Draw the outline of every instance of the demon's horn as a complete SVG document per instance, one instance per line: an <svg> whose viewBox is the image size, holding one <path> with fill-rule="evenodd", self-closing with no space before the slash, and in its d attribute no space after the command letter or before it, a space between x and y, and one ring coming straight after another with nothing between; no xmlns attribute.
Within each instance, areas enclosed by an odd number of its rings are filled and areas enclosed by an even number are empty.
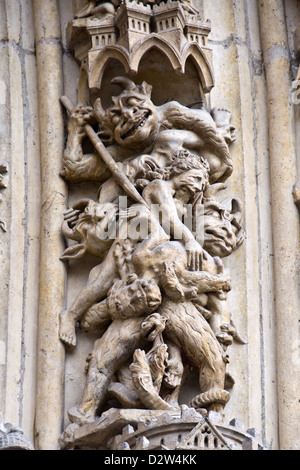
<svg viewBox="0 0 300 470"><path fill-rule="evenodd" d="M223 183L217 183L210 185L205 191L205 199L208 200L214 199L216 195L218 192L223 190L226 189L226 185Z"/></svg>
<svg viewBox="0 0 300 470"><path fill-rule="evenodd" d="M97 98L94 104L94 108L96 116L100 119L100 121L104 119L105 115L105 111L102 105L101 100L100 98Z"/></svg>
<svg viewBox="0 0 300 470"><path fill-rule="evenodd" d="M126 77L122 76L117 76L119 77L114 77L111 81L112 84L115 84L121 86L123 89L128 91L133 90L136 88L136 84L130 79Z"/></svg>

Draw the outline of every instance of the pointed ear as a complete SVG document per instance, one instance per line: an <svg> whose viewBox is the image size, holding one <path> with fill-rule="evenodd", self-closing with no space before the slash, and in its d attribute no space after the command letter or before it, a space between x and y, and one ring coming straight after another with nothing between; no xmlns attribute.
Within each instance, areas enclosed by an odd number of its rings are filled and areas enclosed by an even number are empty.
<svg viewBox="0 0 300 470"><path fill-rule="evenodd" d="M150 97L151 97L152 91L152 86L147 83L148 82L143 81L143 84L142 82L141 86L145 93L146 94Z"/></svg>
<svg viewBox="0 0 300 470"><path fill-rule="evenodd" d="M104 119L105 115L105 110L104 110L102 105L101 100L100 98L97 98L94 104L94 110L96 115L100 122Z"/></svg>
<svg viewBox="0 0 300 470"><path fill-rule="evenodd" d="M242 218L242 204L239 198L233 198L231 202L231 214L234 216L238 223L240 223Z"/></svg>
<svg viewBox="0 0 300 470"><path fill-rule="evenodd" d="M75 259L81 258L86 252L86 247L82 244L76 244L78 245L71 246L66 249L60 257L60 260L64 260Z"/></svg>

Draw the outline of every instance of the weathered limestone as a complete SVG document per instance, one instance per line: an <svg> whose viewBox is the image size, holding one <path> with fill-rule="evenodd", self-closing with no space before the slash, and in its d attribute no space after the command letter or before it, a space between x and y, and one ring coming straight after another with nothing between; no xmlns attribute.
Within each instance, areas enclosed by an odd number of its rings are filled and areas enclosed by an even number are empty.
<svg viewBox="0 0 300 470"><path fill-rule="evenodd" d="M261 53L257 6L254 2L235 2L221 1L216 5L206 2L206 13L212 22L212 31L209 42L214 52L214 67L216 84L211 94L212 108L218 104L232 112L232 123L235 127L236 139L231 146L231 152L234 163L234 169L228 190L234 190L243 203L246 238L244 244L228 261L232 278L237 288L229 293L229 297L239 333L248 341L244 349L234 345L231 352L232 360L235 364L234 376L241 385L236 395L237 389L233 388L228 410L230 418L240 418L249 425L260 429L270 445L277 447L277 428L276 411L272 417L277 402L276 379L276 359L274 352L275 317L273 303L272 258L273 254L272 247L268 147L268 126L265 110L265 83ZM269 364L266 368L257 368L258 363ZM240 174L248 175L241 181ZM240 397L243 402L246 407L240 404ZM243 367L243 360L247 365Z"/></svg>
<svg viewBox="0 0 300 470"><path fill-rule="evenodd" d="M1 172L3 176L1 180L1 219L5 224L5 232L1 227L1 286L0 293L1 299L0 332L0 396L1 408L7 422L11 422L22 428L29 439L33 441L33 430L35 403L35 385L36 363L36 344L39 272L39 222L40 190L39 155L39 137L37 121L36 66L34 47L34 37L31 1L1 1L0 49L1 67L0 80L1 84L0 125Z"/></svg>
<svg viewBox="0 0 300 470"><path fill-rule="evenodd" d="M289 54L283 2L265 0L258 3L261 29L262 45L266 75L269 131L270 167L272 191L272 208L274 252L275 305L276 311L277 375L279 418L280 427L279 431L280 447L286 449L296 449L299 445L299 439L295 430L300 419L299 410L300 377L299 362L294 360L296 351L299 346L299 315L300 307L299 284L299 268L297 251L299 247L299 222L296 208L293 201L292 190L297 172L293 121L293 111L290 99L290 71Z"/></svg>
<svg viewBox="0 0 300 470"><path fill-rule="evenodd" d="M152 322L151 313L157 322L152 337L158 328L169 338L175 338L176 345L197 369L201 368L200 393L191 391L190 407L222 410L229 399L229 390L223 390L224 368L219 360L218 352L203 331L204 325L196 316L192 306L184 301L184 289L180 292L180 281L177 286L178 292L172 294L169 272L156 279L157 285L172 302L163 304L157 313L146 311L151 314L140 324L139 316L142 310L134 309L136 319L132 321L127 303L131 296L133 302L144 274L148 275L145 262L155 263L157 274L164 260L171 260L172 245L168 248L162 244L160 260L154 261L155 245L146 249L147 241L143 241L145 251L128 240L128 247L119 243L111 245L107 256L105 250L105 243L101 242L97 230L112 223L104 208L118 216L118 209L114 205L118 187L109 180L101 187L97 200L77 199L65 214L62 230L66 237L77 242L68 246L61 256L62 260L77 260L89 253L100 258L105 254L104 263L95 266L87 283L61 316L60 339L68 345L77 348L76 357L80 359L82 354L76 345L85 339L75 328L76 321L80 322L82 329L92 330L96 325L107 329L97 340L88 360L88 374L82 397L77 398L78 405L69 408L68 417L72 424L65 431L66 436L72 432L73 424L82 425L95 421L105 406L111 407L110 400L112 394L122 406L172 410L178 406L178 394L171 399L164 399L164 393L159 386L151 388L151 383L160 377L159 385L167 374L162 362L167 361L166 350L173 347L160 342L161 366L151 378L151 356L143 355L145 347L142 326ZM102 87L108 54L123 63L119 55L121 47L126 46L128 65L138 50L136 42L140 38L133 33L143 19L136 14L140 9L143 15L151 15L151 8L128 2L117 13L126 16L127 8L134 9L136 17L129 17L130 26L129 32L124 32L130 40L122 45L117 38L111 16L114 12L106 11L108 17L90 17L90 10L69 26L71 44L77 59L87 75L86 92L80 89L79 96L88 97L88 83L93 90L95 101L93 107L80 104L76 107L65 96L62 100L70 116L62 176L74 183L85 181L106 181L101 159L109 165L114 181L135 201L143 205L143 197L149 207L153 201L165 197L165 182L156 180L159 171L173 165L165 157L173 152L171 142L178 142L183 153L189 148L191 133L202 135L197 123L212 125L211 117L204 109L189 111L174 101L156 108L150 98L152 89L144 80L138 88L132 80L118 77L111 79L111 85L119 84L123 90L119 95L113 95L113 104L105 108L97 97L96 89ZM264 344L260 345L264 320L260 319L261 293L255 293L262 270L254 261L261 248L259 234L261 221L253 203L258 188L254 185L257 167L257 147L252 150L248 132L255 120L255 108L249 114L249 104L254 94L251 84L253 70L249 65L247 49L250 45L250 38L247 24L248 10L237 7L230 11L233 24L241 33L244 43L238 48L240 59L234 63L229 73L239 78L231 84L231 93L235 96L236 112L241 114L239 127L242 131L242 138L239 142L240 152L243 148L254 157L241 162L237 147L235 151L238 165L237 179L233 187L244 199L249 213L248 226L251 237L247 243L247 250L245 254L247 271L240 276L241 264L233 267L240 288L246 281L247 293L243 317L236 320L245 324L249 332L249 349L255 351L248 366L248 376L246 388L236 390L236 406L243 417L248 412L248 419L261 425L266 436L266 425L263 418L265 410L265 385L256 369L256 363L264 359ZM219 191L214 188L214 183L227 180L232 172L231 157L223 155L218 162L210 155L205 143L203 147L195 142L192 151L206 158L210 167L209 186L206 190L197 188L199 199L204 198L204 218L211 216L206 211L211 203L217 207L215 197ZM153 40L153 45L161 49L172 62L161 41L162 34L169 41L176 28L176 15L172 31L172 18L165 15L174 10L183 19L180 3L154 6L153 13L165 13L156 33L148 32L146 23L139 46ZM229 308L220 308L219 313L227 315L227 320L217 321L208 301L206 314L200 309L225 352L236 336L241 343L245 343L237 333L229 315ZM216 120L218 132L227 143L233 143L232 127L228 118L231 114L216 99L212 114ZM189 264L190 251L187 240L183 239L188 261L186 270L199 272L199 260L195 246L193 265ZM214 350L215 364L214 374L210 378L203 360L210 361L204 347ZM134 164L131 170L123 165L123 175L118 173L121 162L135 158L141 180L136 179ZM77 33L86 27L92 37L91 42L76 42ZM84 154L83 138L85 132L97 150L89 154ZM129 378L123 384L122 373L118 368L127 360L131 361ZM231 199L231 215L236 214L236 221L240 220L241 206L237 199ZM88 124L96 124L95 119L100 125L100 136L108 148L104 149ZM248 183L245 188L238 186L240 171L248 174ZM152 172L139 165L139 158L151 160ZM232 371L245 372L245 364L241 360L236 366L233 360ZM268 377L271 394L268 406L274 404L274 390L270 384L274 368ZM247 316L249 307L255 311L255 329ZM231 305L236 307L241 302L238 293L230 297ZM246 84L242 105L237 101L242 85ZM128 273L119 269L125 258L127 263ZM156 199L152 199L150 187L154 184L156 189ZM198 344L199 350L197 354L192 352L192 341ZM193 161L193 156L187 151L185 157L188 163ZM222 251L217 253L223 258L234 250ZM227 91L223 94L232 106L232 97ZM70 376L74 371L67 360L66 367ZM175 41L175 48L180 55L182 45ZM189 313L189 319L181 308L181 301ZM243 393L247 397L242 408L240 399ZM152 296L156 296L154 286L148 286ZM211 248L216 256L214 246L217 242L212 238ZM272 430L272 441L276 441L276 429ZM186 136L179 141L179 135L184 129ZM215 221L212 225L214 233L219 230ZM172 129L172 138L168 138L168 133L164 129ZM126 278L130 271L139 277ZM120 275L120 285L112 279ZM230 374L228 379L232 387L234 380ZM172 361L180 365L178 350L177 358ZM146 289L141 295L145 297L150 293ZM119 159L119 167L114 163L113 158ZM179 316L182 323L179 333L178 325ZM209 92L202 81L203 92ZM171 210L172 204L171 199L166 199ZM129 383L132 395L125 389ZM229 198L232 190L229 185L227 192ZM149 157L141 157L142 153L150 153ZM226 115L227 119L220 119L220 114ZM112 43L106 42L108 33ZM172 178L167 187L172 188ZM268 295L263 300L267 306ZM128 69L125 63L125 72L133 71ZM214 126L209 132L216 133ZM164 133L165 141L159 140ZM189 287L195 286L191 279ZM188 41L193 41L189 32ZM241 243L234 243L234 249ZM224 11L220 8L220 17ZM166 324L160 324L162 318ZM216 17L215 10L211 16ZM214 320L209 321L210 314ZM182 395L183 404L186 398ZM108 23L111 29L107 31ZM128 253L124 259L126 249Z"/></svg>
<svg viewBox="0 0 300 470"><path fill-rule="evenodd" d="M35 430L36 434L36 446L40 449L55 449L57 445L57 436L60 432L62 420L64 361L64 351L57 338L58 320L58 314L64 305L65 268L59 260L59 254L62 249L63 243L59 232L60 218L65 206L66 191L64 182L59 176L61 165L60 157L63 151L64 133L63 126L62 111L59 99L62 94L63 87L62 76L62 56L60 38L60 27L58 6L56 1L33 1L37 60L40 134L41 146L41 175L42 179L41 210L40 298L39 315L37 380L37 401Z"/></svg>
<svg viewBox="0 0 300 470"><path fill-rule="evenodd" d="M233 419L227 426L223 423L220 414L211 411L206 418L202 418L192 409L182 407L181 411L174 411L168 414L164 410L148 412L141 410L111 410L107 412L96 422L80 428L75 425L61 441L63 449L70 450L76 447L85 450L93 449L104 450L144 450L148 451L157 450L197 451L204 450L265 450L261 435L255 428L245 430L244 424ZM114 438L108 438L113 434Z"/></svg>

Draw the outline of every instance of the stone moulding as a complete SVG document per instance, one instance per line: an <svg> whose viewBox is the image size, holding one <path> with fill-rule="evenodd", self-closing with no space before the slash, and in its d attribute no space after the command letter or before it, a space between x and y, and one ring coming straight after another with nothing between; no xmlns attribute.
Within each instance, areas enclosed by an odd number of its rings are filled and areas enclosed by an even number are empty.
<svg viewBox="0 0 300 470"><path fill-rule="evenodd" d="M93 423L80 427L73 423L65 431L60 438L61 449L68 450L76 449L81 450L97 449L102 450L212 450L266 450L260 432L255 429L245 430L244 425L241 421L234 419L227 425L223 424L221 414L214 412L209 412L205 418L193 409L183 407L180 411L173 412L160 410L153 411L145 410L127 410L111 409L101 415L103 416Z"/></svg>
<svg viewBox="0 0 300 470"><path fill-rule="evenodd" d="M109 45L98 53L98 49L90 50L90 77L89 84L90 88L100 88L104 72L107 64L112 58L120 62L123 66L126 73L138 73L140 63L143 58L152 48L156 48L162 52L166 57L176 73L185 74L187 60L191 58L196 66L201 85L205 94L213 88L214 84L213 72L208 59L203 49L197 43L188 43L184 45L180 54L171 46L169 42L162 38L158 34L154 33L144 39L136 45L130 54L126 49L121 46L115 45Z"/></svg>
<svg viewBox="0 0 300 470"><path fill-rule="evenodd" d="M8 164L5 162L0 162L0 190L4 189L7 187L8 183ZM6 227L6 223L4 220L0 219L0 227L4 233L7 229ZM2 196L0 193L0 204L2 201Z"/></svg>

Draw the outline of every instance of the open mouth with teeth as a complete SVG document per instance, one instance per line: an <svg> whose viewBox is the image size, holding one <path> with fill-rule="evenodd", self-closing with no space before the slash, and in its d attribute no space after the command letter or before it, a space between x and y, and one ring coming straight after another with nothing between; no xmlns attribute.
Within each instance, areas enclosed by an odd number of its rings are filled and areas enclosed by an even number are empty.
<svg viewBox="0 0 300 470"><path fill-rule="evenodd" d="M124 140L131 136L140 128L144 126L151 113L150 111L146 111L139 119L135 121L131 127L125 133L121 135L122 140Z"/></svg>
<svg viewBox="0 0 300 470"><path fill-rule="evenodd" d="M205 243L218 243L225 247L227 249L232 249L233 245L234 247L234 242L223 237L216 231L213 229L205 229Z"/></svg>

